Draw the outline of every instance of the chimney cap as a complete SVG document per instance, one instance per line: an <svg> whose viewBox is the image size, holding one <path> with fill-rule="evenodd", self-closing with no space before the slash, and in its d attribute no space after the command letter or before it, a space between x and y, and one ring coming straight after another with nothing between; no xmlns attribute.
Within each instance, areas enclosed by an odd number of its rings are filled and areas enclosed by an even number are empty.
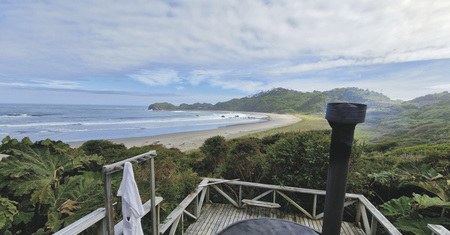
<svg viewBox="0 0 450 235"><path fill-rule="evenodd" d="M328 103L327 106L326 119L331 122L350 124L364 123L367 107L367 105L363 104L355 103Z"/></svg>

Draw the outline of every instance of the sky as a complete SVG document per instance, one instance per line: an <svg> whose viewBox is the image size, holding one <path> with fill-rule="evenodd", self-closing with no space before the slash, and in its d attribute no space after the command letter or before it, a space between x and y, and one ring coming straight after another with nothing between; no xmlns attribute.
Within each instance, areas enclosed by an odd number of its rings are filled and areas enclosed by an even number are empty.
<svg viewBox="0 0 450 235"><path fill-rule="evenodd" d="M0 5L0 103L87 104L118 105L147 105L157 102L168 102L174 104L202 102L215 103L248 96L279 87L305 92L330 90L334 88L355 87L383 93L392 99L408 100L421 96L450 90L450 0L379 0L375 1L359 0L272 0L188 0L184 1L130 0L84 0L70 1L48 0L1 0Z"/></svg>

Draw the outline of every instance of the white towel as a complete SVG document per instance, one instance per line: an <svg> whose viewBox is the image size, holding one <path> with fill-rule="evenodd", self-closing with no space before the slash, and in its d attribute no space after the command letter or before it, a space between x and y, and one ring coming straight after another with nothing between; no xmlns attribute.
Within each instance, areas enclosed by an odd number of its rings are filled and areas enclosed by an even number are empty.
<svg viewBox="0 0 450 235"><path fill-rule="evenodd" d="M122 197L123 228L123 235L143 235L141 223L141 219L144 215L144 209L140 198L138 189L136 184L132 167L131 163L128 162L124 164L123 177L117 195Z"/></svg>

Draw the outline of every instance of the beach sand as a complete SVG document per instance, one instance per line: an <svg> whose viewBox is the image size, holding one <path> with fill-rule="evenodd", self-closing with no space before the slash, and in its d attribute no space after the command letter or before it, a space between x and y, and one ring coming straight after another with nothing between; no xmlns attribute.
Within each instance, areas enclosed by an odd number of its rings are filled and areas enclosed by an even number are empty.
<svg viewBox="0 0 450 235"><path fill-rule="evenodd" d="M259 123L230 126L211 130L189 132L185 132L153 136L143 137L138 137L118 139L111 139L109 140L115 143L123 144L128 148L135 146L136 147L153 144L160 144L168 148L177 148L184 152L188 150L198 149L204 142L208 138L219 135L224 137L227 139L237 138L242 136L289 125L299 122L301 119L292 115L265 113L257 113L268 116L268 121ZM82 145L84 142L72 142L69 143L72 148L76 148Z"/></svg>

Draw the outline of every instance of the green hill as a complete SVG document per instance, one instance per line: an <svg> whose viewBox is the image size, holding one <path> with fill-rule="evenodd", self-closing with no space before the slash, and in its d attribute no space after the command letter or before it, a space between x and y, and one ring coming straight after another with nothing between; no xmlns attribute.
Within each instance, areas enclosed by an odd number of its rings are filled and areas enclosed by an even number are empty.
<svg viewBox="0 0 450 235"><path fill-rule="evenodd" d="M394 142L402 146L412 146L420 144L432 144L449 143L450 137L450 94L446 92L423 96L412 100L388 106L374 110L370 112L370 118L366 120L370 127L379 134L376 142Z"/></svg>
<svg viewBox="0 0 450 235"><path fill-rule="evenodd" d="M159 110L219 110L276 113L287 113L318 114L322 116L326 109L327 102L344 102L363 103L369 105L366 117L365 128L375 134L375 138L371 140L376 143L388 143L389 147L402 146L411 146L419 144L436 144L449 142L450 116L450 94L445 92L418 97L410 101L393 101L383 94L358 88L338 88L323 92L318 91L308 92L303 92L281 88L277 88L247 97L234 99L224 102L220 102L214 105L205 103L183 104L177 106L167 103L157 103L150 105L148 109Z"/></svg>
<svg viewBox="0 0 450 235"><path fill-rule="evenodd" d="M370 106L376 105L377 106L381 103L391 103L392 101L386 96L380 93L356 88L339 88L323 92L318 91L310 92L303 92L281 88L276 88L269 91L261 92L252 96L234 99L224 102L220 102L214 105L203 103L204 104L197 103L192 105L184 104L177 106L166 103L156 103L149 106L149 109L156 110L216 110L239 111L263 112L274 113L318 113L326 111L326 104L330 102L345 102L364 103Z"/></svg>
<svg viewBox="0 0 450 235"><path fill-rule="evenodd" d="M364 103L370 105L374 105L380 103L388 103L392 101L383 94L367 90L356 88L338 88L328 91L322 92L318 91L310 92L303 92L281 88L277 88L266 92L262 92L252 96L238 99L234 99L226 102L220 102L214 105L214 109L219 110L251 111L260 112L293 113L320 113L326 111L326 104L332 102L343 102Z"/></svg>

